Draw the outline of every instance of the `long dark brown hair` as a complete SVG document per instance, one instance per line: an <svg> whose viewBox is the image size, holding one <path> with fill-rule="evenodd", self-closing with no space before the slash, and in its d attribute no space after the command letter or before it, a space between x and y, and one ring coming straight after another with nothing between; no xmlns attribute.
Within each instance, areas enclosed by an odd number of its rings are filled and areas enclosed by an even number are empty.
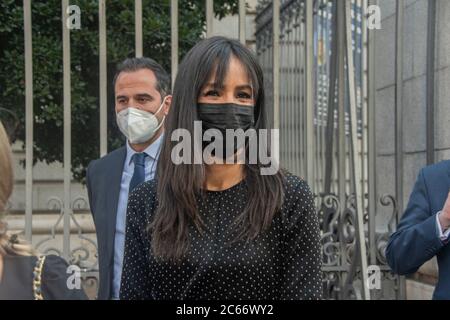
<svg viewBox="0 0 450 320"><path fill-rule="evenodd" d="M172 149L176 143L171 140L172 131L181 128L188 130L193 137L194 129L194 121L199 121L196 108L201 90L214 73L216 75L215 84L222 85L229 69L229 63L232 56L238 59L246 69L254 89L255 107L255 130L267 129L263 72L253 53L238 41L222 37L213 37L201 41L190 50L181 63L175 83L171 108L165 124L165 135L157 169L157 196L158 206L153 220L149 227L151 235L153 253L157 258L179 261L185 256L189 249L189 225L194 225L201 233L203 225L197 209L197 196L202 195L205 178L205 164L186 164L176 165L171 160ZM259 159L257 164L248 164L248 157L246 157L247 164L244 165L245 180L248 192L248 200L244 210L236 220L237 232L236 241L241 240L250 241L269 228L274 217L281 207L284 196L284 177L280 171L274 175L260 175L261 166ZM201 146L201 141L193 141Z"/></svg>

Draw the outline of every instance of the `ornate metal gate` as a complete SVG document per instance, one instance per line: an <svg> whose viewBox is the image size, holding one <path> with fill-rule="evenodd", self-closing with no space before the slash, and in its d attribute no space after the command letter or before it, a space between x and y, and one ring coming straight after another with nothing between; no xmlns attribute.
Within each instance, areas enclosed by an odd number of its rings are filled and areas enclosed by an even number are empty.
<svg viewBox="0 0 450 320"><path fill-rule="evenodd" d="M398 212L395 198L390 195L377 196L375 188L375 154L374 149L375 133L373 99L373 56L372 35L365 26L368 0L262 0L259 6L256 22L257 53L265 72L268 96L267 104L273 106L272 125L280 130L281 164L295 174L306 178L314 192L322 229L324 296L330 299L388 299L403 298L403 280L391 274L385 260L384 251L389 234L395 229ZM64 198L51 197L48 205L59 213L55 223L46 232L47 236L35 245L44 251L59 254L81 267L84 279L96 285L97 262L90 252L96 252L96 242L85 237L85 231L74 214L80 210L88 210L86 198L71 195L71 128L70 31L66 26L68 0L62 0L64 97ZM25 236L32 242L33 200L33 72L31 8L30 0L24 0L25 70L26 121ZM101 156L107 152L106 91L106 43L105 0L99 0L99 7L100 132L101 142L99 148ZM178 0L171 0L172 18L172 72L176 73L178 61ZM387 232L377 232L376 223L377 205L390 207L392 213ZM370 270L380 269L382 277L381 289L370 290L366 284ZM136 14L136 55L142 55L142 15ZM240 41L245 42L245 1L239 0ZM206 0L207 36L212 35L213 0ZM71 237L73 233L87 245L80 247L71 245ZM136 13L140 12L143 2L136 0Z"/></svg>
<svg viewBox="0 0 450 320"><path fill-rule="evenodd" d="M264 68L269 95L268 104L274 106L272 115L273 125L280 128L280 142L281 164L292 172L307 179L314 192L322 229L324 297L328 299L397 299L402 297L402 280L390 272L386 262L384 252L389 236L395 229L397 214L396 199L390 195L379 196L379 205L392 207L391 217L387 232L376 233L376 204L374 160L374 114L370 93L371 33L366 29L367 0L284 0L279 5L274 1L260 1L256 23L257 54ZM373 272L379 272L381 283L380 289L365 286ZM359 239L364 239L362 247Z"/></svg>

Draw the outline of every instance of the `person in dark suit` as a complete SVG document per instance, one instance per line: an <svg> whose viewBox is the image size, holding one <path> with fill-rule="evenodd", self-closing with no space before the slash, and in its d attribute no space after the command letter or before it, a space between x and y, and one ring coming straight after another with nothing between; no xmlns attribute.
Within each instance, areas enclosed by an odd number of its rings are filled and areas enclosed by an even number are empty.
<svg viewBox="0 0 450 320"><path fill-rule="evenodd" d="M387 262L394 272L401 275L406 275L414 273L426 262L436 256L439 268L439 280L433 295L433 299L440 300L450 300L450 248L449 244L450 228L450 161L444 161L437 164L423 168L420 172L410 197L408 205L395 233L391 235L386 251Z"/></svg>
<svg viewBox="0 0 450 320"><path fill-rule="evenodd" d="M170 77L162 67L152 59L146 58L132 58L124 61L119 67L114 79L115 107L118 127L127 139L126 145L89 164L87 171L87 186L90 206L96 228L98 247L100 280L99 285L98 299L102 300L119 298L124 246L127 202L129 193L141 183L153 179L163 134L165 118L168 114L171 102L170 87Z"/></svg>

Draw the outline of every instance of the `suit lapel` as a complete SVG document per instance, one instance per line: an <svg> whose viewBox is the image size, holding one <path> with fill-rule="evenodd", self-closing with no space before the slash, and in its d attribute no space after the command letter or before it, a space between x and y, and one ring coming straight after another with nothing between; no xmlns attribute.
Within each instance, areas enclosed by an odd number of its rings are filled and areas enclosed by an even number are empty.
<svg viewBox="0 0 450 320"><path fill-rule="evenodd" d="M106 213L107 237L107 241L106 245L109 259L107 260L113 265L114 249L114 242L117 214L118 203L123 171L124 164L126 157L126 147L122 147L122 148L118 150L117 155L112 159L110 164L107 168L108 184L106 187L107 207Z"/></svg>
<svg viewBox="0 0 450 320"><path fill-rule="evenodd" d="M449 191L450 189L450 161L448 161L448 167L447 169L448 179L449 177L448 181Z"/></svg>
<svg viewBox="0 0 450 320"><path fill-rule="evenodd" d="M445 193L445 199L443 204L444 204L446 199L447 199L447 196L450 191L450 161L447 161L447 167L448 165L447 172L448 176L447 183L447 189Z"/></svg>

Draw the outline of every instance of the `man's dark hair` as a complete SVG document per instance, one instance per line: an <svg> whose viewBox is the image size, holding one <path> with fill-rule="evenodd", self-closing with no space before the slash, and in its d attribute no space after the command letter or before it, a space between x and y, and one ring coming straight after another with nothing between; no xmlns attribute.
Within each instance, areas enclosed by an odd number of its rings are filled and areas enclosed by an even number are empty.
<svg viewBox="0 0 450 320"><path fill-rule="evenodd" d="M156 88L161 95L162 100L166 95L171 94L171 79L169 75L160 64L159 64L154 60L150 58L144 57L138 58L128 58L118 65L116 73L114 77L113 84L113 88L115 88L116 81L120 73L125 72L133 72L138 71L144 69L148 69L154 72L157 81Z"/></svg>

